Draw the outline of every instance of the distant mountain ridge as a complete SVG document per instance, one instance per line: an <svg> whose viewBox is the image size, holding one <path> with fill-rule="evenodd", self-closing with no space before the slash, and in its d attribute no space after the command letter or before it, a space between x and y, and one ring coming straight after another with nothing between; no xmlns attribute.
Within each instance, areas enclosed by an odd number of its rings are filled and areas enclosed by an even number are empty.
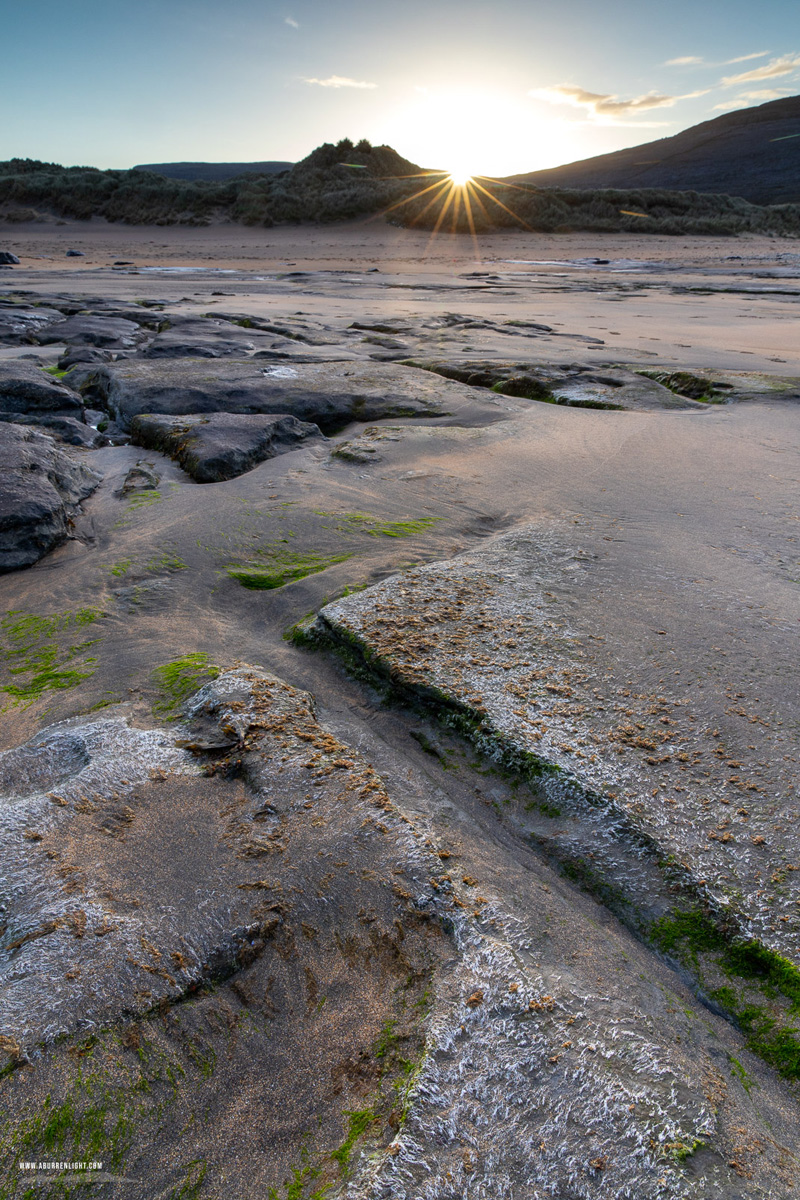
<svg viewBox="0 0 800 1200"><path fill-rule="evenodd" d="M292 168L295 163L287 161L263 161L240 163L210 162L182 162L147 164L139 164L131 169L138 171L148 171L174 180L220 182L248 174L257 175L273 175Z"/></svg>
<svg viewBox="0 0 800 1200"><path fill-rule="evenodd" d="M768 205L800 202L800 95L729 113L692 127L673 136L607 154L545 170L512 176L513 182L545 187L593 189L610 188L652 188L726 194L744 198L754 204Z"/></svg>

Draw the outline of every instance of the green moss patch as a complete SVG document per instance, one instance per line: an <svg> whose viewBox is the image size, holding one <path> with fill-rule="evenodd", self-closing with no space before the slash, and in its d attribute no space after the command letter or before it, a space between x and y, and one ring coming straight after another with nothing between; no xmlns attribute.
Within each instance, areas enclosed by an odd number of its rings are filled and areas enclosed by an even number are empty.
<svg viewBox="0 0 800 1200"><path fill-rule="evenodd" d="M0 692L9 698L7 707L28 706L49 691L59 691L75 687L92 676L97 668L97 659L87 653L100 639L81 638L81 632L107 615L95 608L85 608L70 612L45 616L9 610L0 622L0 658L5 668L3 674L14 681L4 679L0 686Z"/></svg>
<svg viewBox="0 0 800 1200"><path fill-rule="evenodd" d="M169 551L153 555L146 563L129 558L122 559L112 564L106 564L111 575L118 578L126 576L130 571L139 577L150 574L160 574L166 572L173 572L188 569L188 564L179 556Z"/></svg>
<svg viewBox="0 0 800 1200"><path fill-rule="evenodd" d="M609 402L585 398L571 398L554 394L548 385L529 375L513 375L493 383L491 390L500 394L564 406L608 410L623 410L624 406Z"/></svg>
<svg viewBox="0 0 800 1200"><path fill-rule="evenodd" d="M424 532L431 528L442 519L429 517L417 518L407 517L399 520L389 521L368 513L354 512L340 512L321 510L315 510L315 516L335 518L334 530L343 533L366 533L374 537L410 537Z"/></svg>
<svg viewBox="0 0 800 1200"><path fill-rule="evenodd" d="M153 711L156 715L169 718L174 716L177 709L189 695L204 683L217 677L221 669L209 661L207 654L196 652L157 667L153 673L161 694L153 705Z"/></svg>
<svg viewBox="0 0 800 1200"><path fill-rule="evenodd" d="M748 1047L786 1078L800 1079L800 1031L790 1020L800 1013L800 971L792 962L754 940L736 941L714 923L708 914L698 909L673 912L655 922L648 933L657 948L689 966L711 998L741 1029Z"/></svg>
<svg viewBox="0 0 800 1200"><path fill-rule="evenodd" d="M128 512L136 512L151 505L159 503L163 498L160 491L156 489L147 489L132 494L129 499L128 506Z"/></svg>
<svg viewBox="0 0 800 1200"><path fill-rule="evenodd" d="M179 556L168 552L166 552L160 555L156 555L150 559L146 565L148 572L175 571L188 569L186 562L182 560Z"/></svg>
<svg viewBox="0 0 800 1200"><path fill-rule="evenodd" d="M370 535L396 538L413 536L424 532L436 524L438 518L421 518L417 519L409 519L379 524L369 530Z"/></svg>
<svg viewBox="0 0 800 1200"><path fill-rule="evenodd" d="M654 380L674 393L683 397L706 403L722 404L726 403L726 397L718 391L713 383L704 378L685 371L668 372L640 370L635 373Z"/></svg>
<svg viewBox="0 0 800 1200"><path fill-rule="evenodd" d="M227 568L227 574L245 587L254 590L273 590L312 574L322 572L331 566L349 559L351 554L345 553L325 556L312 554L302 555L287 555L281 560L268 565L257 564L241 566L231 566Z"/></svg>
<svg viewBox="0 0 800 1200"><path fill-rule="evenodd" d="M379 1118L371 1107L355 1111L348 1111L344 1114L348 1117L348 1125L346 1137L340 1146L331 1154L331 1158L339 1164L343 1175L347 1173L351 1154L356 1143L373 1123Z"/></svg>

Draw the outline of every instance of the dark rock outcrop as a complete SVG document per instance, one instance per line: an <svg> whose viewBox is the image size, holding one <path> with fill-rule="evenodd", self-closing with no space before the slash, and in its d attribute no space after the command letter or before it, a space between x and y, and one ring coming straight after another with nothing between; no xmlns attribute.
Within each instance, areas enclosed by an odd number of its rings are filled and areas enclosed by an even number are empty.
<svg viewBox="0 0 800 1200"><path fill-rule="evenodd" d="M21 345L30 343L35 340L36 331L62 319L62 314L56 309L43 306L33 307L10 299L0 302L0 344L9 345Z"/></svg>
<svg viewBox="0 0 800 1200"><path fill-rule="evenodd" d="M14 253L6 251L0 251L0 265L14 265L19 264L20 260Z"/></svg>
<svg viewBox="0 0 800 1200"><path fill-rule="evenodd" d="M458 424L487 423L504 418L511 406L503 398L477 394L473 389L451 382L446 384L429 373L393 364L329 363L300 363L266 366L254 360L192 360L153 362L134 360L99 367L95 372L73 367L73 372L82 372L79 387L93 407L101 407L126 427L140 414L196 415L216 412L289 414L318 425L327 435L354 421L372 421L387 418L435 418L439 422Z"/></svg>
<svg viewBox="0 0 800 1200"><path fill-rule="evenodd" d="M143 492L157 490L161 477L153 463L140 458L127 472L119 493L121 497L124 497Z"/></svg>
<svg viewBox="0 0 800 1200"><path fill-rule="evenodd" d="M285 414L248 415L232 413L218 413L209 415L189 414L177 419L168 416L147 414L135 417L131 423L131 436L135 444L162 451L170 456L199 483L216 482L233 478L247 472L266 459L296 448L304 440L322 436L318 427Z"/></svg>
<svg viewBox="0 0 800 1200"><path fill-rule="evenodd" d="M173 358L213 358L242 356L255 347L248 329L237 327L234 323L215 319L171 317L163 325L143 354L148 359Z"/></svg>
<svg viewBox="0 0 800 1200"><path fill-rule="evenodd" d="M20 425L33 426L67 444L87 448L105 444L105 436L86 423L70 416L59 413L53 414L42 414L4 413L0 411L0 421Z"/></svg>
<svg viewBox="0 0 800 1200"><path fill-rule="evenodd" d="M650 375L616 367L595 369L577 364L561 367L550 364L536 365L529 362L509 362L439 359L408 359L408 364L475 387L488 388L500 394L518 398L582 408L639 410L689 408L701 409L703 405L673 386L666 386ZM713 389L710 381L700 381L705 387L707 401Z"/></svg>
<svg viewBox="0 0 800 1200"><path fill-rule="evenodd" d="M65 371L78 364L88 364L106 362L111 360L112 356L108 351L101 350L86 346L77 346L68 350L58 361L57 365L59 370Z"/></svg>
<svg viewBox="0 0 800 1200"><path fill-rule="evenodd" d="M74 507L99 485L100 476L55 446L52 439L36 432L0 422L0 573L32 565L46 553L66 540Z"/></svg>
<svg viewBox="0 0 800 1200"><path fill-rule="evenodd" d="M0 360L0 412L8 414L58 413L78 418L83 417L83 403L79 395L34 364L17 359L13 360Z"/></svg>
<svg viewBox="0 0 800 1200"><path fill-rule="evenodd" d="M34 334L31 339L42 345L63 343L67 345L88 345L94 347L110 347L131 348L141 337L140 325L123 318L77 314L48 326Z"/></svg>

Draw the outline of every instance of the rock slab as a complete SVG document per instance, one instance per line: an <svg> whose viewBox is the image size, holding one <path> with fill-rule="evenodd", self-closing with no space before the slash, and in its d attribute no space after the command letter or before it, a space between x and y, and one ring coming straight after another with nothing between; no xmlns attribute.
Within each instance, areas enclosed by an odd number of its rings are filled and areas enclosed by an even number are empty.
<svg viewBox="0 0 800 1200"><path fill-rule="evenodd" d="M29 429L0 423L0 574L31 565L67 539L71 520L76 506L98 486L101 477L66 452L56 447L52 439Z"/></svg>
<svg viewBox="0 0 800 1200"><path fill-rule="evenodd" d="M388 418L433 418L440 422L458 424L483 424L504 418L516 406L505 398L478 394L475 390L451 381L444 381L429 372L391 364L331 363L298 363L266 366L251 359L135 361L105 365L82 375L81 393L128 428L134 417L147 413L178 415L224 412L246 414L287 413L300 420L315 422L327 436L355 421L372 421Z"/></svg>
<svg viewBox="0 0 800 1200"><path fill-rule="evenodd" d="M323 436L317 426L285 414L248 415L232 413L215 413L210 415L188 414L180 418L148 414L135 417L131 423L131 436L134 443L150 449L159 450L169 455L198 483L218 482L242 475L267 459L296 448L302 441Z"/></svg>

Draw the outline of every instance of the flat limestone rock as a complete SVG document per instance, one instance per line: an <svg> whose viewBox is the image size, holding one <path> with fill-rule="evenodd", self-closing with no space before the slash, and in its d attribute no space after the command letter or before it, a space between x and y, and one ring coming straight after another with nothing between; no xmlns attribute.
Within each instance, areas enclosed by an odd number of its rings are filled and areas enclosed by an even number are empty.
<svg viewBox="0 0 800 1200"><path fill-rule="evenodd" d="M33 363L21 360L0 360L0 412L29 414L36 413L58 413L79 418L83 415L83 402L79 395Z"/></svg>
<svg viewBox="0 0 800 1200"><path fill-rule="evenodd" d="M9 345L20 345L29 344L37 331L61 319L62 315L59 311L45 306L33 307L21 302L6 301L0 303L0 344Z"/></svg>
<svg viewBox="0 0 800 1200"><path fill-rule="evenodd" d="M467 735L477 746L533 782L543 807L516 815L522 835L536 839L588 883L634 929L693 970L700 986L734 1020L754 1004L780 1033L761 1041L765 1058L791 1073L798 1062L780 1054L781 1038L800 1051L793 1006L800 975L797 934L800 885L795 791L798 748L794 710L791 638L769 627L770 644L761 647L777 678L767 704L748 699L737 671L728 679L721 645L692 644L696 624L688 599L684 599L685 638L682 657L693 669L653 683L635 663L604 656L605 622L616 615L592 604L587 581L602 568L554 545L536 527L521 528L453 560L417 568L321 609L315 633L369 666L374 676L428 704L441 720ZM759 981L771 970L785 977L765 1009ZM586 598L564 617L557 597L580 589ZM640 638L631 612L628 635Z"/></svg>
<svg viewBox="0 0 800 1200"><path fill-rule="evenodd" d="M87 448L91 448L104 443L103 435L84 422L60 413L37 413L29 414L12 412L6 413L0 411L0 421L4 422L37 427L43 432L67 444Z"/></svg>
<svg viewBox="0 0 800 1200"><path fill-rule="evenodd" d="M88 345L101 348L106 347L132 347L142 337L139 324L124 318L76 314L47 326L31 335L31 339L42 345L63 343L67 345Z"/></svg>
<svg viewBox="0 0 800 1200"><path fill-rule="evenodd" d="M187 723L167 729L133 727L123 716L72 720L50 728L23 746L0 755L4 876L15 881L3 939L6 960L0 971L4 1033L27 1052L60 1036L182 997L200 982L254 960L265 948L250 952L255 940L281 936L285 917L298 906L290 893L290 860L315 890L328 868L314 859L340 857L366 817L383 818L388 801L371 774L315 722L310 698L272 676L250 668L228 672L196 694L187 711ZM392 837L362 835L367 859L386 877L407 835L394 815ZM219 760L219 751L234 752L242 771L233 782L204 768ZM433 869L423 852L411 850L417 871ZM325 893L328 904L339 889L330 882ZM317 904L316 920L323 921L325 904ZM279 760L276 752L285 744L290 754ZM348 811L331 821L344 800Z"/></svg>
<svg viewBox="0 0 800 1200"><path fill-rule="evenodd" d="M144 358L151 359L240 357L254 348L254 341L249 331L229 322L211 318L169 317L164 320L161 328L144 352Z"/></svg>
<svg viewBox="0 0 800 1200"><path fill-rule="evenodd" d="M131 423L131 437L135 444L162 451L174 458L187 473L199 483L217 482L242 475L267 459L296 448L304 441L322 436L317 426L284 414L249 415L225 413L207 415L189 414L178 419L160 415L144 415L135 417Z"/></svg>
<svg viewBox="0 0 800 1200"><path fill-rule="evenodd" d="M410 364L477 387L488 388L505 395L575 407L629 410L680 409L703 409L704 405L646 375L620 367L593 368L576 364L564 367L526 362L509 362L444 359L408 359Z"/></svg>
<svg viewBox="0 0 800 1200"><path fill-rule="evenodd" d="M0 1169L16 1174L20 1137L28 1159L42 1157L53 1112L73 1132L76 1155L91 1128L93 1155L146 1182L149 1195L170 1194L200 1158L208 1192L256 1200L281 1187L301 1162L318 1188L345 1184L350 1199L554 1195L593 1200L600 1180L608 1194L655 1200L755 1200L791 1179L788 1112L756 1062L757 1107L728 1069L728 1052L709 1023L680 1006L672 990L645 974L643 951L527 877L513 857L499 852L484 884L447 868L452 857L412 823L376 772L318 721L310 697L263 670L240 666L224 672L188 700L181 724L156 728L123 710L56 724L0 758L0 859L9 894L0 941L4 1130ZM101 1070L104 1122L96 1128L95 1071ZM513 913L498 893L520 891ZM744 1144L732 1162L731 1138Z"/></svg>
<svg viewBox="0 0 800 1200"><path fill-rule="evenodd" d="M30 429L3 422L0 426L0 574L32 565L46 553L66 540L75 507L98 486L101 477L55 445L52 439Z"/></svg>
<svg viewBox="0 0 800 1200"><path fill-rule="evenodd" d="M431 373L391 364L331 363L293 363L289 365L268 365L252 360L189 360L152 362L128 360L123 364L109 364L83 376L81 390L94 406L102 407L127 427L135 416L146 413L177 415L223 412L248 414L265 413L288 413L301 420L315 422L327 435L354 421L372 421L387 418L434 418L439 422L458 424L485 424L501 419L516 408L511 401L490 395L478 395L475 390L453 382L443 382Z"/></svg>

